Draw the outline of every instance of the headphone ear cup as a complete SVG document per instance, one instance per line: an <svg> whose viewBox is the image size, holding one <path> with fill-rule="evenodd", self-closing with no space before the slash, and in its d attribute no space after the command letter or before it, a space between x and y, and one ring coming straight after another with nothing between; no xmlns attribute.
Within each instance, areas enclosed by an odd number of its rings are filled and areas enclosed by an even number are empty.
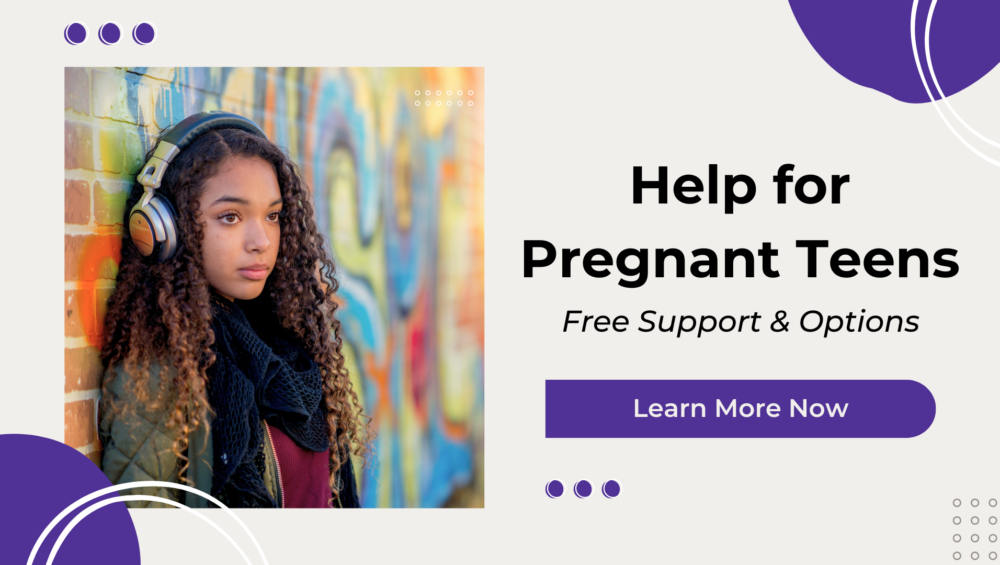
<svg viewBox="0 0 1000 565"><path fill-rule="evenodd" d="M143 212L141 207L138 205L131 211L129 219L129 231L131 240L141 255L145 257L149 257L155 253L159 245L154 232L154 223L147 214Z"/></svg>
<svg viewBox="0 0 1000 565"><path fill-rule="evenodd" d="M172 258L177 251L179 240L179 236L177 228L176 212L173 206L166 198L156 195L150 201L149 206L155 209L160 218L164 233L164 237L160 242L161 246L157 260L161 263L165 262Z"/></svg>
<svg viewBox="0 0 1000 565"><path fill-rule="evenodd" d="M158 262L162 263L168 261L175 254L178 244L178 236L176 218L176 214L173 207L168 200L155 194L144 207L141 200L133 207L129 219L129 231L131 239L139 253L146 257L155 257Z"/></svg>

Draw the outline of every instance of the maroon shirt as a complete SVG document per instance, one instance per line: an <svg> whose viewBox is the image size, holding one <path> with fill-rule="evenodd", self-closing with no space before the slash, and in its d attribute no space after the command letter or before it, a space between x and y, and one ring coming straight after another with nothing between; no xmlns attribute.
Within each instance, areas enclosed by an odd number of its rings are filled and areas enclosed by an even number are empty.
<svg viewBox="0 0 1000 565"><path fill-rule="evenodd" d="M332 491L329 486L329 450L316 452L300 447L278 427L267 424L278 465L278 476L281 488L283 508L331 508Z"/></svg>

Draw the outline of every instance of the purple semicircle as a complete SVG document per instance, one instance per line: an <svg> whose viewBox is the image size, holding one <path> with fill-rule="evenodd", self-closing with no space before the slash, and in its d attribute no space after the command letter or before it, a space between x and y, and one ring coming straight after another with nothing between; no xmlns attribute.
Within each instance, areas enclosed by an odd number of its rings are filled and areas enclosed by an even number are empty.
<svg viewBox="0 0 1000 565"><path fill-rule="evenodd" d="M855 83L878 91L906 103L925 103L930 101L917 69L910 36L912 0L789 0L790 7L803 33L821 58L842 76ZM986 75L1000 63L1000 43L997 39L997 24L1000 20L1000 3L992 0L978 0L961 2L938 2L933 15L930 35L931 59L944 96L950 96L967 88ZM931 0L919 0L915 27L918 51L928 86L935 97L939 98L928 70L924 50L924 31Z"/></svg>

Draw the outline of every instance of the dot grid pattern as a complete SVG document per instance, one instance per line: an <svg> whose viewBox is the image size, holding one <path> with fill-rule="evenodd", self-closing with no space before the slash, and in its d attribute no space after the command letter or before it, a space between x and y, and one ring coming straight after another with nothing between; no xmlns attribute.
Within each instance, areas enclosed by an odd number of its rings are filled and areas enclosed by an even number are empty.
<svg viewBox="0 0 1000 565"><path fill-rule="evenodd" d="M997 515L1000 511L997 507L998 502L996 498L992 498L984 503L977 498L973 498L966 503L957 497L951 501L953 506L956 511L951 519L954 529L963 530L951 536L953 543L961 545L951 555L953 560L957 561L965 559L976 561L982 558L993 561L997 560L1000 547L996 546L998 539L997 534L983 530L987 523L992 526L997 525L998 519ZM965 504L965 512L961 510Z"/></svg>
<svg viewBox="0 0 1000 565"><path fill-rule="evenodd" d="M469 106L474 106L474 100L457 100L453 102L452 100L431 100L427 99L421 100L414 100L414 105L418 107L428 107L432 106L441 107L442 105L450 107L454 104L460 107L464 105ZM414 90L414 97L423 97L440 97L443 95L450 98L454 92L451 90L433 90L428 89L423 91L419 90ZM473 90L462 91L458 89L457 96L466 96L471 97L475 94Z"/></svg>

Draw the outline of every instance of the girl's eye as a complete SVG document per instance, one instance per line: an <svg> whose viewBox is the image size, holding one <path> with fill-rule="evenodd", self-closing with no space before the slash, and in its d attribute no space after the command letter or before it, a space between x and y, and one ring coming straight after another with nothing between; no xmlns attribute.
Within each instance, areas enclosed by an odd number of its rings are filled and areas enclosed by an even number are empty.
<svg viewBox="0 0 1000 565"><path fill-rule="evenodd" d="M268 215L268 219L273 222L275 222L279 221L281 213L279 212L273 212Z"/></svg>
<svg viewBox="0 0 1000 565"><path fill-rule="evenodd" d="M218 217L226 224L232 225L236 224L239 220L239 216L235 213L226 213Z"/></svg>

